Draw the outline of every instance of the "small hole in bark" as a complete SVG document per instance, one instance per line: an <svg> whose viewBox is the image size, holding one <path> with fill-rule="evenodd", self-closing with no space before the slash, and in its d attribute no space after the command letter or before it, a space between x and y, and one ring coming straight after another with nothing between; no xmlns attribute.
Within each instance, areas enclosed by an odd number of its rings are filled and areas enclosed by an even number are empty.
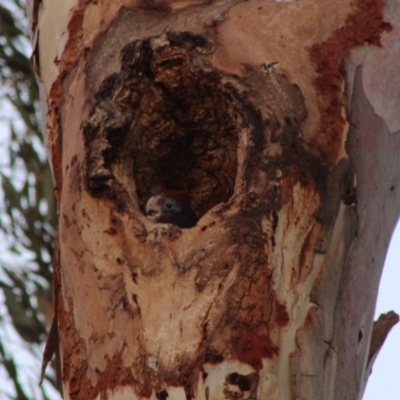
<svg viewBox="0 0 400 400"><path fill-rule="evenodd" d="M361 341L363 337L363 333L362 330L359 330L358 335L358 342L360 342Z"/></svg>
<svg viewBox="0 0 400 400"><path fill-rule="evenodd" d="M238 373L233 373L227 376L227 382L230 384L238 386L241 391L246 391L250 390L251 386L251 382L249 378L246 376L242 375Z"/></svg>
<svg viewBox="0 0 400 400"><path fill-rule="evenodd" d="M166 400L169 396L168 392L166 390L162 390L161 392L156 393L156 396L157 400Z"/></svg>

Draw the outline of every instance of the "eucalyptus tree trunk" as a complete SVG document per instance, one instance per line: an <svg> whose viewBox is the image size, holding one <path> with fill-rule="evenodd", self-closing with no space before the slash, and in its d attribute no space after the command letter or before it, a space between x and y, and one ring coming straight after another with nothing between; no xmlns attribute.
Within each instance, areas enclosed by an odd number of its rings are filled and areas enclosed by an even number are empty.
<svg viewBox="0 0 400 400"><path fill-rule="evenodd" d="M56 322L60 343L62 385L65 399L213 399L308 399L361 399L373 361L397 315L389 314L378 322L370 349L374 309L384 257L400 210L400 135L400 119L398 111L399 92L400 0L310 0L296 1L248 0L164 0L31 1L29 5L35 50L33 59L42 93L42 112L59 207L59 231L55 258ZM143 213L148 197L168 189L189 191L199 222L192 229L150 222Z"/></svg>

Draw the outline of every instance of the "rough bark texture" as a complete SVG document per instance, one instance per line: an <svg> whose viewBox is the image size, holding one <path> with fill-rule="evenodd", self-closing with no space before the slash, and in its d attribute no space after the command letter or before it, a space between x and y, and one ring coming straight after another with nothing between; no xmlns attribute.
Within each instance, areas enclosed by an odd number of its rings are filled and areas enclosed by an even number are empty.
<svg viewBox="0 0 400 400"><path fill-rule="evenodd" d="M400 44L399 21L385 22L382 0L277 2L273 1L71 1L43 3L42 9L32 4L32 25L39 50L34 57L42 85L46 126L59 206L59 252L55 271L64 396L73 399L325 399L360 399L365 386L371 327L379 279L390 235L399 213L399 136L389 134L388 126L400 126L395 113L371 103L380 96L371 94L371 61L367 59L384 36L384 55ZM147 198L165 189L185 189L191 193L193 207L201 218L196 227L184 231L175 226L150 223L142 213ZM392 12L399 4L394 0L386 5Z"/></svg>

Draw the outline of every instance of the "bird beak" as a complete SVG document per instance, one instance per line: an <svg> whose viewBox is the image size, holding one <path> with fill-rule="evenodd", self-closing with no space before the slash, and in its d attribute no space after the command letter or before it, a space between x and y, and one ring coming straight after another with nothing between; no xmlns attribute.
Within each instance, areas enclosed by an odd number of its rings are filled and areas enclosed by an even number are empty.
<svg viewBox="0 0 400 400"><path fill-rule="evenodd" d="M148 219L154 222L156 222L160 219L161 215L161 211L159 206L157 202L157 196L154 196L149 199L146 205L146 215Z"/></svg>

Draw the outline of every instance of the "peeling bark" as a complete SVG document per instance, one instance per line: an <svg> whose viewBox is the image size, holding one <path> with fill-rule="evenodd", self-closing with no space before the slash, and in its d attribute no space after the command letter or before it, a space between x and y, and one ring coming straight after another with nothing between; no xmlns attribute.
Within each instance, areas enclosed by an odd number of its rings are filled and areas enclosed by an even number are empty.
<svg viewBox="0 0 400 400"><path fill-rule="evenodd" d="M384 21L382 1L296 2L254 1L100 1L68 1L51 28L47 22L53 3L40 8L32 4L32 25L40 51L34 56L47 106L48 141L59 206L59 261L55 266L58 324L62 361L63 396L73 399L226 399L360 399L365 385L370 333L380 274L391 231L398 217L400 200L397 191L384 192L386 181L394 187L400 182L398 168L388 177L385 163L396 159L398 137L390 139L384 121L372 110L363 89L360 57L355 59L352 50L367 43L366 53L381 44L380 38L390 35L399 42L398 28ZM147 198L166 189L186 189L200 221L191 229L149 222L143 214ZM386 219L374 215L373 206L389 206ZM371 159L378 165L372 172Z"/></svg>

